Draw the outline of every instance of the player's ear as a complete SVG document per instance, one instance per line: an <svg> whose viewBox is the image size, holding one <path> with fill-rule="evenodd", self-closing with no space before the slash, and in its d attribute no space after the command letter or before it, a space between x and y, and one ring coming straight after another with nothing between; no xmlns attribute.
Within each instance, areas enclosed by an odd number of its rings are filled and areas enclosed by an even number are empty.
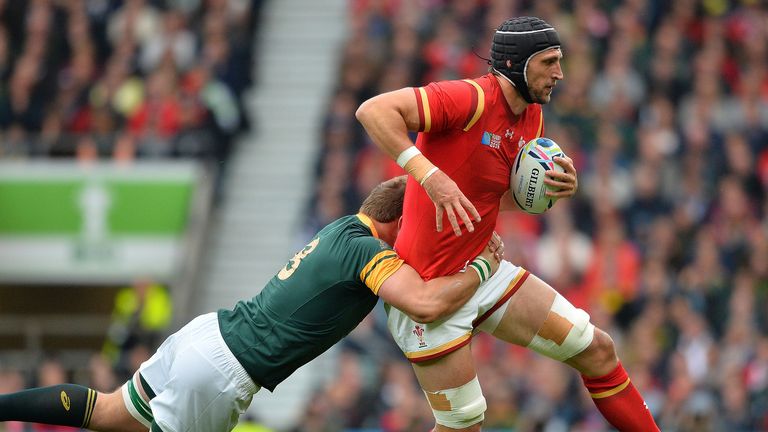
<svg viewBox="0 0 768 432"><path fill-rule="evenodd" d="M397 225L398 231L400 230L402 225L403 217L401 216L398 220L398 221Z"/></svg>

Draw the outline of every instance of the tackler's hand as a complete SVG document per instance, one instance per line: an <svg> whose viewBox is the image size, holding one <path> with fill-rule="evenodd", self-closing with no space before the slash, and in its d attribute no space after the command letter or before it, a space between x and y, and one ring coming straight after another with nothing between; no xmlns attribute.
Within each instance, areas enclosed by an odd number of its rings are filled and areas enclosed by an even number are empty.
<svg viewBox="0 0 768 432"><path fill-rule="evenodd" d="M504 246L503 242L498 234L494 232L486 247L480 255L482 257L486 259L490 265L490 273L489 277L493 275L498 269L504 254Z"/></svg>
<svg viewBox="0 0 768 432"><path fill-rule="evenodd" d="M494 257L499 264L503 258L504 252L504 244L497 232L494 231L490 240L489 239L488 248L494 255Z"/></svg>
<svg viewBox="0 0 768 432"><path fill-rule="evenodd" d="M446 214L456 236L461 236L462 232L458 222L459 217L469 233L475 230L470 215L476 222L480 222L481 218L474 206L465 196L458 187L456 183L446 174L439 170L425 180L422 186L436 207L436 225L437 231L442 231L443 227L443 215Z"/></svg>

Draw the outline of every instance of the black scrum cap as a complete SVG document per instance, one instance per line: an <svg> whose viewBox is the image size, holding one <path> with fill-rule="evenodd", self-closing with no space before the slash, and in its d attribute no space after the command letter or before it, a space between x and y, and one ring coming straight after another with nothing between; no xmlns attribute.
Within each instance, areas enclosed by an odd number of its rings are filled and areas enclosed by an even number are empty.
<svg viewBox="0 0 768 432"><path fill-rule="evenodd" d="M491 50L492 67L498 72L510 80L524 99L529 103L533 102L528 89L526 74L528 63L531 57L540 52L553 48L560 48L560 43L558 35L554 28L542 19L535 17L515 17L504 22L497 29L494 35ZM508 59L512 65L509 69L506 64Z"/></svg>

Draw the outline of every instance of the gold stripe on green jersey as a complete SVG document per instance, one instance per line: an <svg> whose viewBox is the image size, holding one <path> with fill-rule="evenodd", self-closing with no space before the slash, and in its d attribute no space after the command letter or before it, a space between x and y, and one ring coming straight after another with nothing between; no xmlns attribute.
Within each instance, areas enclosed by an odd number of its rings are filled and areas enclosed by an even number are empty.
<svg viewBox="0 0 768 432"><path fill-rule="evenodd" d="M359 213L355 216L370 229L374 237L379 238L378 233L372 220L370 217L362 213Z"/></svg>
<svg viewBox="0 0 768 432"><path fill-rule="evenodd" d="M402 267L404 261L396 256L382 262L374 269L369 277L369 281L367 285L371 288L373 293L378 295L379 289L389 277Z"/></svg>
<svg viewBox="0 0 768 432"><path fill-rule="evenodd" d="M365 265L360 273L360 277L364 284L369 287L374 294L378 294L380 288L384 281L388 278L402 266L404 262L398 256L393 250L386 250L377 254Z"/></svg>

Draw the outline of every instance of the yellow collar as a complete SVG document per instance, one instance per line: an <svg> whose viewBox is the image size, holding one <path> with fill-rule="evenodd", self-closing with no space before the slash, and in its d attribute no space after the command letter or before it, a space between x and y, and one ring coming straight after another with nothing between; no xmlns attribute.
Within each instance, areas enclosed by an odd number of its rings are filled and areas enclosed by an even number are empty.
<svg viewBox="0 0 768 432"><path fill-rule="evenodd" d="M371 218L363 213L359 213L356 215L361 222L362 222L367 226L368 226L372 233L375 238L379 238L377 231Z"/></svg>

